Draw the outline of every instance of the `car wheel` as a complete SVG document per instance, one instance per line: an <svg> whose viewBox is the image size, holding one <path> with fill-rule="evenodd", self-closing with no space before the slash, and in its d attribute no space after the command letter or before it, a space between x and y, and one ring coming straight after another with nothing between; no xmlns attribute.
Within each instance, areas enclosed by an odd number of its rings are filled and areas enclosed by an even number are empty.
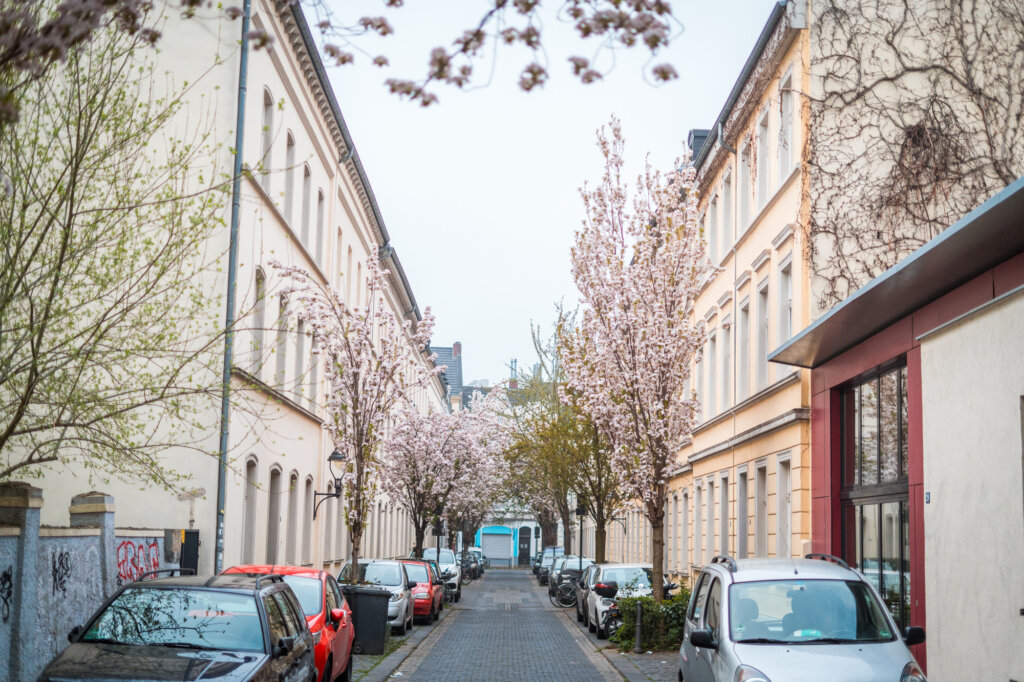
<svg viewBox="0 0 1024 682"><path fill-rule="evenodd" d="M583 624L589 628L589 612L584 608L582 619Z"/></svg>
<svg viewBox="0 0 1024 682"><path fill-rule="evenodd" d="M398 636L402 636L406 634L406 621L402 621L401 625L394 627L395 631Z"/></svg>
<svg viewBox="0 0 1024 682"><path fill-rule="evenodd" d="M578 623L584 622L583 621L583 616L580 611L578 607L576 609L576 618Z"/></svg>
<svg viewBox="0 0 1024 682"><path fill-rule="evenodd" d="M320 677L320 682L331 682L332 678L333 668L333 660L329 657L326 662L322 675Z"/></svg>
<svg viewBox="0 0 1024 682"><path fill-rule="evenodd" d="M601 640L607 639L608 635L607 631L605 629L602 625L598 625L596 630L597 638Z"/></svg>
<svg viewBox="0 0 1024 682"><path fill-rule="evenodd" d="M587 621L588 631L592 633L596 632L596 626L594 622L590 617L589 613L588 611Z"/></svg>
<svg viewBox="0 0 1024 682"><path fill-rule="evenodd" d="M460 585L456 593L454 600L456 603L460 602L461 598L461 585Z"/></svg>

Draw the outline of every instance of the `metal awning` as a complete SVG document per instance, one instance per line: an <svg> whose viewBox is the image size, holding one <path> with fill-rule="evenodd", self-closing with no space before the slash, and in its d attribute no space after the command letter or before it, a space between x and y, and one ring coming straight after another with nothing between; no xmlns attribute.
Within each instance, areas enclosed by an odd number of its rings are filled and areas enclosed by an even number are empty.
<svg viewBox="0 0 1024 682"><path fill-rule="evenodd" d="M871 281L769 355L769 361L813 369L853 347L980 274L1024 251L1024 177L1011 184L902 261Z"/></svg>

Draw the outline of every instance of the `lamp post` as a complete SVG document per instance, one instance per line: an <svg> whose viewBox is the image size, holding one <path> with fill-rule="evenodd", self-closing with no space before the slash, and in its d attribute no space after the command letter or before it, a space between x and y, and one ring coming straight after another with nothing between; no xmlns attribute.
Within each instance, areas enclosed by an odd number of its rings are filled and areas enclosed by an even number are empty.
<svg viewBox="0 0 1024 682"><path fill-rule="evenodd" d="M334 492L324 493L318 492L314 492L314 497L315 503L313 511L313 519L316 519L319 506L329 498L338 499L341 495L341 489L342 481L341 477L335 474L332 467L336 463L343 463L346 459L345 455L336 448L327 459L328 463L328 469L333 477L334 485Z"/></svg>
<svg viewBox="0 0 1024 682"><path fill-rule="evenodd" d="M582 576L582 565L583 543L583 528L582 523L583 519L586 515L586 508L582 503L578 503L575 512L579 520L579 551L578 560L580 573Z"/></svg>

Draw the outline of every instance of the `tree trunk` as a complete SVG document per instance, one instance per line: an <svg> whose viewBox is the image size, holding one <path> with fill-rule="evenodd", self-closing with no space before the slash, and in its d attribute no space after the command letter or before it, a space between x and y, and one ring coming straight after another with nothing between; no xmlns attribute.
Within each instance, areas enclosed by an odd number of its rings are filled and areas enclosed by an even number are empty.
<svg viewBox="0 0 1024 682"><path fill-rule="evenodd" d="M571 516L567 507L564 511L560 509L560 515L563 526L563 549L566 554L571 554L572 546L573 528L571 522Z"/></svg>
<svg viewBox="0 0 1024 682"><path fill-rule="evenodd" d="M358 581L358 565L359 553L361 541L362 529L357 526L359 525L354 523L350 533L351 541L351 570L349 576L349 583L355 585Z"/></svg>
<svg viewBox="0 0 1024 682"><path fill-rule="evenodd" d="M415 545L413 549L413 556L420 558L423 556L424 542L426 529L428 524L424 522L422 525L418 524L414 526Z"/></svg>
<svg viewBox="0 0 1024 682"><path fill-rule="evenodd" d="M594 557L595 563L601 564L606 562L605 551L606 553L606 540L607 532L604 524L595 524L595 555Z"/></svg>
<svg viewBox="0 0 1024 682"><path fill-rule="evenodd" d="M550 521L551 522L541 524L542 534L542 547L554 546L557 542L557 523Z"/></svg>
<svg viewBox="0 0 1024 682"><path fill-rule="evenodd" d="M652 528L652 542L653 546L652 551L653 568L652 572L653 576L653 597L655 601L662 601L664 598L664 528L663 517L659 514L655 520L651 522Z"/></svg>

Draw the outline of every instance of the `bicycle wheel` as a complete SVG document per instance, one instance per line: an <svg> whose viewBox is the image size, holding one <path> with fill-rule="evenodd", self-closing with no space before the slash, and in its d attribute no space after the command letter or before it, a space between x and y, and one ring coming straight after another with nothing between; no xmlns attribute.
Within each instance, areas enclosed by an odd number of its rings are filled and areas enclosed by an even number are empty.
<svg viewBox="0 0 1024 682"><path fill-rule="evenodd" d="M557 605L563 608L569 608L574 606L576 602L576 587L571 583L567 583L559 586L556 591L555 596Z"/></svg>
<svg viewBox="0 0 1024 682"><path fill-rule="evenodd" d="M445 584L444 593L444 604L450 604L454 602L454 597L455 591L447 584Z"/></svg>

